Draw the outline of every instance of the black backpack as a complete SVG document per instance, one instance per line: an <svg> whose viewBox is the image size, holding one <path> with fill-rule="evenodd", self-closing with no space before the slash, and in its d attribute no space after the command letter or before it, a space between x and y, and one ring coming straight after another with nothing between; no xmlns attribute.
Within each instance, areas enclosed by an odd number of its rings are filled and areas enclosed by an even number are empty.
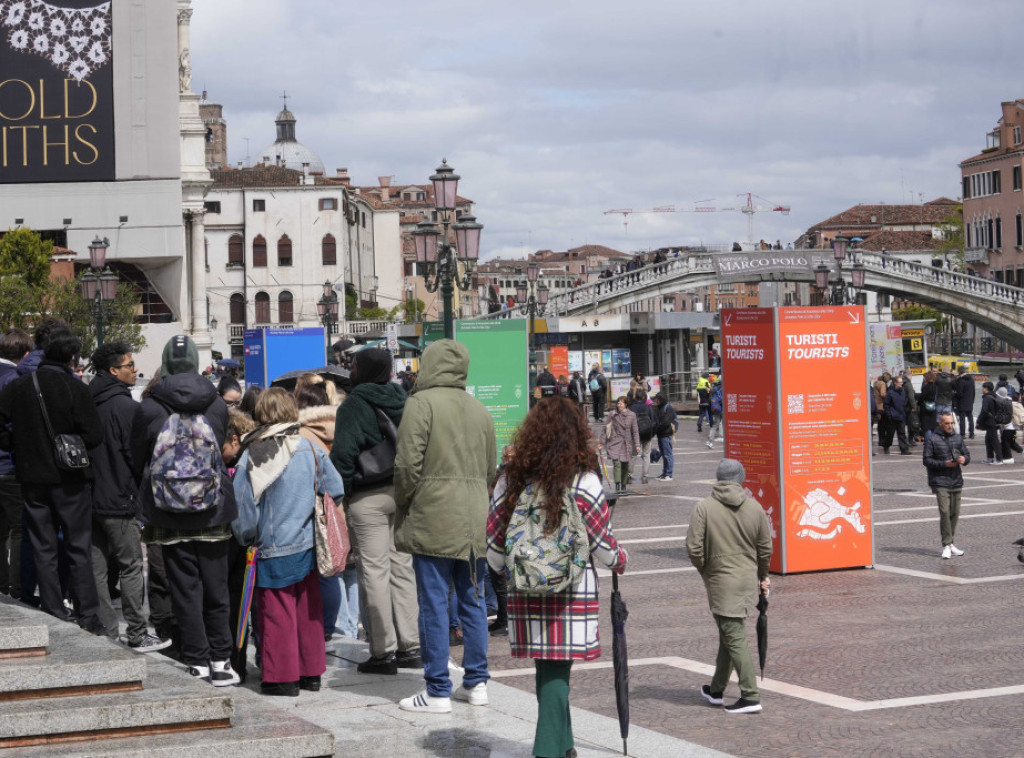
<svg viewBox="0 0 1024 758"><path fill-rule="evenodd" d="M1001 398L997 397L995 400L995 410L993 414L995 423L1001 426L1011 423L1013 418L1013 413L1012 402L1007 398Z"/></svg>
<svg viewBox="0 0 1024 758"><path fill-rule="evenodd" d="M651 412L650 407L645 407L643 411L635 413L637 421L639 437L642 442L646 442L652 438L654 434L654 423Z"/></svg>

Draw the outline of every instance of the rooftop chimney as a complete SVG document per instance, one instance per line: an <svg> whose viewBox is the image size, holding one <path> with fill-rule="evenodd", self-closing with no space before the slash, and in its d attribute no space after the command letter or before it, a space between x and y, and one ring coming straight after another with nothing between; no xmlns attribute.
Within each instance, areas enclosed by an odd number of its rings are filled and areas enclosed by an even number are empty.
<svg viewBox="0 0 1024 758"><path fill-rule="evenodd" d="M348 173L347 168L336 168L336 177L342 185L347 187L351 185L351 180Z"/></svg>
<svg viewBox="0 0 1024 758"><path fill-rule="evenodd" d="M380 197L382 201L387 202L389 201L389 189L391 181L391 176L382 176L378 178L380 189Z"/></svg>

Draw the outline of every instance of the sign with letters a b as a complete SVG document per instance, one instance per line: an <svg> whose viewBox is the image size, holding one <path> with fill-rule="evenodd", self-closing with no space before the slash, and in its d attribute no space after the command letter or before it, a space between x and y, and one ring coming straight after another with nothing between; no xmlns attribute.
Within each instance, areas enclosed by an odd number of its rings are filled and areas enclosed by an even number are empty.
<svg viewBox="0 0 1024 758"><path fill-rule="evenodd" d="M110 181L114 179L114 131L111 3L92 0L0 0L0 183Z"/></svg>

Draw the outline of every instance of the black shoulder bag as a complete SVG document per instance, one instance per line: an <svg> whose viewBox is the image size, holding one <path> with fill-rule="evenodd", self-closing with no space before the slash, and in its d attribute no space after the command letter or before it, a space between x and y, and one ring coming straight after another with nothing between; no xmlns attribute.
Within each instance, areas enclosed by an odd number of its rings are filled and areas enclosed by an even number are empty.
<svg viewBox="0 0 1024 758"><path fill-rule="evenodd" d="M65 434L55 435L53 431L36 373L32 372L32 379L39 402L46 430L54 445L54 457L57 468L66 471L77 471L91 467L90 461L86 447L80 435L74 434Z"/></svg>
<svg viewBox="0 0 1024 758"><path fill-rule="evenodd" d="M397 429L389 417L378 408L373 407L382 438L381 442L361 452L356 460L356 471L353 477L353 481L356 486L363 487L386 483L393 479L396 453Z"/></svg>

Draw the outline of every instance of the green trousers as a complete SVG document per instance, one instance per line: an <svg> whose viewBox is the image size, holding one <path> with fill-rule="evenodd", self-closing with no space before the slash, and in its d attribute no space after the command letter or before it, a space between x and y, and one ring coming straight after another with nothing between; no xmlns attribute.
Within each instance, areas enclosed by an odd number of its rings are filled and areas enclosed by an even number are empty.
<svg viewBox="0 0 1024 758"><path fill-rule="evenodd" d="M719 629L719 648L716 660L716 669L710 685L711 691L716 693L724 692L734 668L738 676L741 698L759 702L760 698L756 682L756 674L747 639L745 619L716 615L713 616Z"/></svg>
<svg viewBox="0 0 1024 758"><path fill-rule="evenodd" d="M937 499L940 518L940 530L941 540L944 547L954 543L956 529L959 517L962 491L959 489L939 488L934 489Z"/></svg>
<svg viewBox="0 0 1024 758"><path fill-rule="evenodd" d="M628 484L629 480L630 465L630 461L623 461L613 460L613 476L616 484L620 483L624 485Z"/></svg>
<svg viewBox="0 0 1024 758"><path fill-rule="evenodd" d="M533 755L542 758L564 758L565 754L574 746L569 705L570 679L572 661L563 661L535 659L535 669L536 693L538 704L538 716L533 749Z"/></svg>

